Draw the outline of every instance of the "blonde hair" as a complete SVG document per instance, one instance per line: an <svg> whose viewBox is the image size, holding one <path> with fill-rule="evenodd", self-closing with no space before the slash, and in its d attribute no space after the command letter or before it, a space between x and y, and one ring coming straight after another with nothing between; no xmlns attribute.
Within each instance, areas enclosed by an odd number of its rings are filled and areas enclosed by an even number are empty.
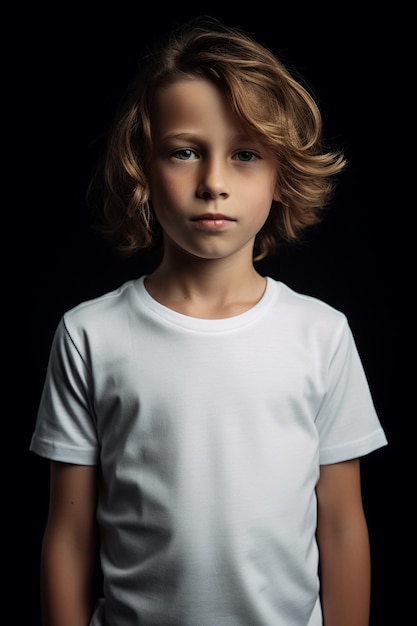
<svg viewBox="0 0 417 626"><path fill-rule="evenodd" d="M280 244L299 240L305 229L319 222L333 192L336 175L345 167L346 161L341 150L330 150L325 147L322 136L322 117L315 99L272 52L239 29L229 27L212 18L203 16L173 30L166 41L147 53L119 108L118 115L108 139L101 170L101 190L104 194L97 230L117 249L126 255L162 247L162 233L151 206L148 174L152 140L151 108L156 91L162 86L185 77L203 78L214 82L228 98L231 106L244 125L256 133L275 156L277 164L277 186L280 200L273 202L268 219L255 240L254 259L260 259L275 252ZM98 180L98 176L93 178L91 189Z"/></svg>

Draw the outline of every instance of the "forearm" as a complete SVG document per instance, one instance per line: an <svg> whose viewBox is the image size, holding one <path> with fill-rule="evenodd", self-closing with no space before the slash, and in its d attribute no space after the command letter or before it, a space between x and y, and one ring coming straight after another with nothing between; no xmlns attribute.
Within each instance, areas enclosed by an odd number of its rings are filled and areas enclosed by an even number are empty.
<svg viewBox="0 0 417 626"><path fill-rule="evenodd" d="M321 588L324 622L324 626L368 626L369 622L370 602L370 559L368 533L365 520L359 520L354 527L339 533L323 533L319 540L321 564Z"/></svg>
<svg viewBox="0 0 417 626"><path fill-rule="evenodd" d="M94 551L84 552L79 550L75 550L64 542L45 537L42 549L41 570L41 594L43 626L88 626L92 613L92 584Z"/></svg>

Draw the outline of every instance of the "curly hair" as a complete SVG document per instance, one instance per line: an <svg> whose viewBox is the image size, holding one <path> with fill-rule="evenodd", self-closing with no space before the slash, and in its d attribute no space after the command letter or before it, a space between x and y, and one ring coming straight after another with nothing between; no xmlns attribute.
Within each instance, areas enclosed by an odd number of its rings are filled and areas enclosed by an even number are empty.
<svg viewBox="0 0 417 626"><path fill-rule="evenodd" d="M246 128L255 133L276 158L279 201L273 201L268 219L255 238L254 261L274 253L281 244L299 240L305 229L321 221L323 211L333 194L336 175L344 169L346 160L342 150L330 150L324 145L321 113L314 97L273 52L239 29L227 26L212 18L203 16L174 28L165 40L146 53L119 106L115 122L111 130L100 168L90 185L89 193L97 181L103 194L97 229L110 244L125 255L132 255L141 251L162 248L163 242L161 228L154 214L150 200L149 173L152 138L151 110L156 91L163 86L183 78L202 78L213 82L225 95L235 113Z"/></svg>

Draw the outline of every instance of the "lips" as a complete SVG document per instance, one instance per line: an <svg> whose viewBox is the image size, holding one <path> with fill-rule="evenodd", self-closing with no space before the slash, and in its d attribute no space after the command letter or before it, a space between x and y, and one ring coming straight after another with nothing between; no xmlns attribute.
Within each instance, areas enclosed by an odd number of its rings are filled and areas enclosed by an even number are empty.
<svg viewBox="0 0 417 626"><path fill-rule="evenodd" d="M207 231L217 231L222 230L227 228L237 220L223 214L213 213L206 213L193 218L191 221L196 224L199 229Z"/></svg>
<svg viewBox="0 0 417 626"><path fill-rule="evenodd" d="M209 220L218 221L235 221L234 219L222 214L207 213L196 217L191 219L193 220L191 221L205 221Z"/></svg>

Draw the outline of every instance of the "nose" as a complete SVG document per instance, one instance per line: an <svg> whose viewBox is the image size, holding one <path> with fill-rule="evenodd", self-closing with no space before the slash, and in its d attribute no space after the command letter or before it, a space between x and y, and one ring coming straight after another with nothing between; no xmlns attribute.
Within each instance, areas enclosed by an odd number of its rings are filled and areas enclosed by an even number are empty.
<svg viewBox="0 0 417 626"><path fill-rule="evenodd" d="M200 179L198 184L197 193L198 197L208 200L218 198L227 198L229 195L227 180L227 165L222 163L220 159L210 159L203 163L200 172Z"/></svg>

